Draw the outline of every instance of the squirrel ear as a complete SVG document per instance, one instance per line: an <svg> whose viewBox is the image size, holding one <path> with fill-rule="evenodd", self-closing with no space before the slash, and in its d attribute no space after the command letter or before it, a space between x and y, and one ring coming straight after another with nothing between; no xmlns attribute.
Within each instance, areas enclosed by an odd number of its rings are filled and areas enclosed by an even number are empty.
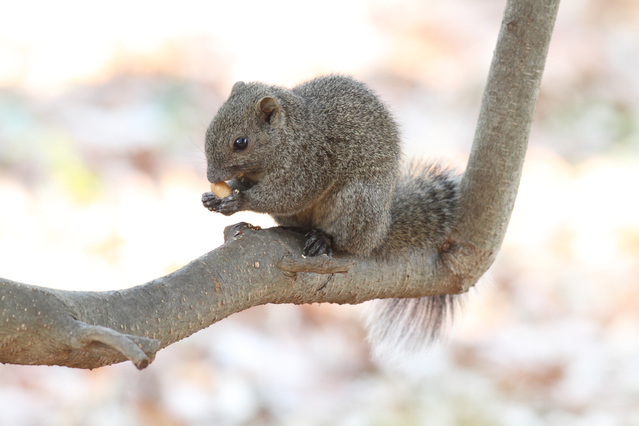
<svg viewBox="0 0 639 426"><path fill-rule="evenodd" d="M258 101L256 105L256 109L258 113L262 119L269 123L276 117L280 109L278 102L273 98L268 96L262 98Z"/></svg>
<svg viewBox="0 0 639 426"><path fill-rule="evenodd" d="M246 84L242 81L238 81L233 85L232 90L232 92L235 91L240 88L244 86Z"/></svg>

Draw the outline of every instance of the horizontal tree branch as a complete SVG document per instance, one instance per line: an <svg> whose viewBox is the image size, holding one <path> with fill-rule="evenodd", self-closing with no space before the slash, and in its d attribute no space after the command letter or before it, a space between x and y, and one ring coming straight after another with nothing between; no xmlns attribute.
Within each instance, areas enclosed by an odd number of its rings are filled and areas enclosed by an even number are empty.
<svg viewBox="0 0 639 426"><path fill-rule="evenodd" d="M456 286L429 288L422 284L430 280L435 267L436 254L416 253L407 262L379 264L371 259L333 258L302 258L303 236L278 228L260 229L241 223L227 228L224 234L232 236L222 246L168 275L129 289L103 292L64 291L42 288L0 279L0 294L5 298L0 313L0 362L27 364L58 364L82 368L93 368L130 359L141 369L151 362L156 351L171 344L236 312L265 303L323 303L355 304L376 298L393 297L418 297L445 293L457 293L462 290Z"/></svg>

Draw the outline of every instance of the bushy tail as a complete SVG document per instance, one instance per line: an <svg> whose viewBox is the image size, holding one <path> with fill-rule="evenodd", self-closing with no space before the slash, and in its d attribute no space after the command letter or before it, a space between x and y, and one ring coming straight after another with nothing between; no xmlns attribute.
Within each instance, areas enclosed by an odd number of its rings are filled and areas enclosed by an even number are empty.
<svg viewBox="0 0 639 426"><path fill-rule="evenodd" d="M393 358L403 354L415 354L439 338L447 326L452 322L459 295L440 295L431 297L377 300L371 303L367 317L368 338L371 343L375 358Z"/></svg>
<svg viewBox="0 0 639 426"><path fill-rule="evenodd" d="M386 242L376 250L375 255L385 259L392 260L414 250L433 249L433 256L438 256L437 248L448 238L458 220L460 199L459 190L460 177L452 170L437 163L413 163L398 183L393 197L392 224ZM451 323L458 297L454 294L410 299L385 299L376 301L372 304L367 321L369 336L376 356L392 355L403 352L414 353L439 337L447 324Z"/></svg>

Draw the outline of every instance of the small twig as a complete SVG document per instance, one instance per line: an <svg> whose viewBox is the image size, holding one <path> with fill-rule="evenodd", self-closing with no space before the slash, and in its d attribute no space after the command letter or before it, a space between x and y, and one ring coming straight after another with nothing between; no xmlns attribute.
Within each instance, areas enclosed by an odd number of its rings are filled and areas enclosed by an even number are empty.
<svg viewBox="0 0 639 426"><path fill-rule="evenodd" d="M135 364L138 369L144 369L152 362L161 343L157 340L136 336L121 334L107 327L92 325L77 321L78 328L71 337L70 344L73 349L89 351L92 344L99 343L105 345L105 347L116 351L120 353Z"/></svg>

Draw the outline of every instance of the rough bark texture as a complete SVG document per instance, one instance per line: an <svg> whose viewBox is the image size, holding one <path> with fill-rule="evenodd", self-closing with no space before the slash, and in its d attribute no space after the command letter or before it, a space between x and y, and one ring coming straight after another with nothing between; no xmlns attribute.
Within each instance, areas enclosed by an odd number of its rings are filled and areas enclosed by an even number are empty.
<svg viewBox="0 0 639 426"><path fill-rule="evenodd" d="M376 298L428 296L466 292L491 265L501 245L515 200L548 47L560 0L510 0L507 5L483 100L471 155L462 182L462 217L457 233L436 252L417 253L406 261L378 263L370 259L332 258L303 258L301 236L276 228L260 230L241 223L225 230L226 244L168 275L128 290L103 292L68 292L27 285L0 278L0 363L62 365L80 368L94 368L131 359L138 368L144 368L152 361L157 351L236 312L265 303L359 303Z"/></svg>

